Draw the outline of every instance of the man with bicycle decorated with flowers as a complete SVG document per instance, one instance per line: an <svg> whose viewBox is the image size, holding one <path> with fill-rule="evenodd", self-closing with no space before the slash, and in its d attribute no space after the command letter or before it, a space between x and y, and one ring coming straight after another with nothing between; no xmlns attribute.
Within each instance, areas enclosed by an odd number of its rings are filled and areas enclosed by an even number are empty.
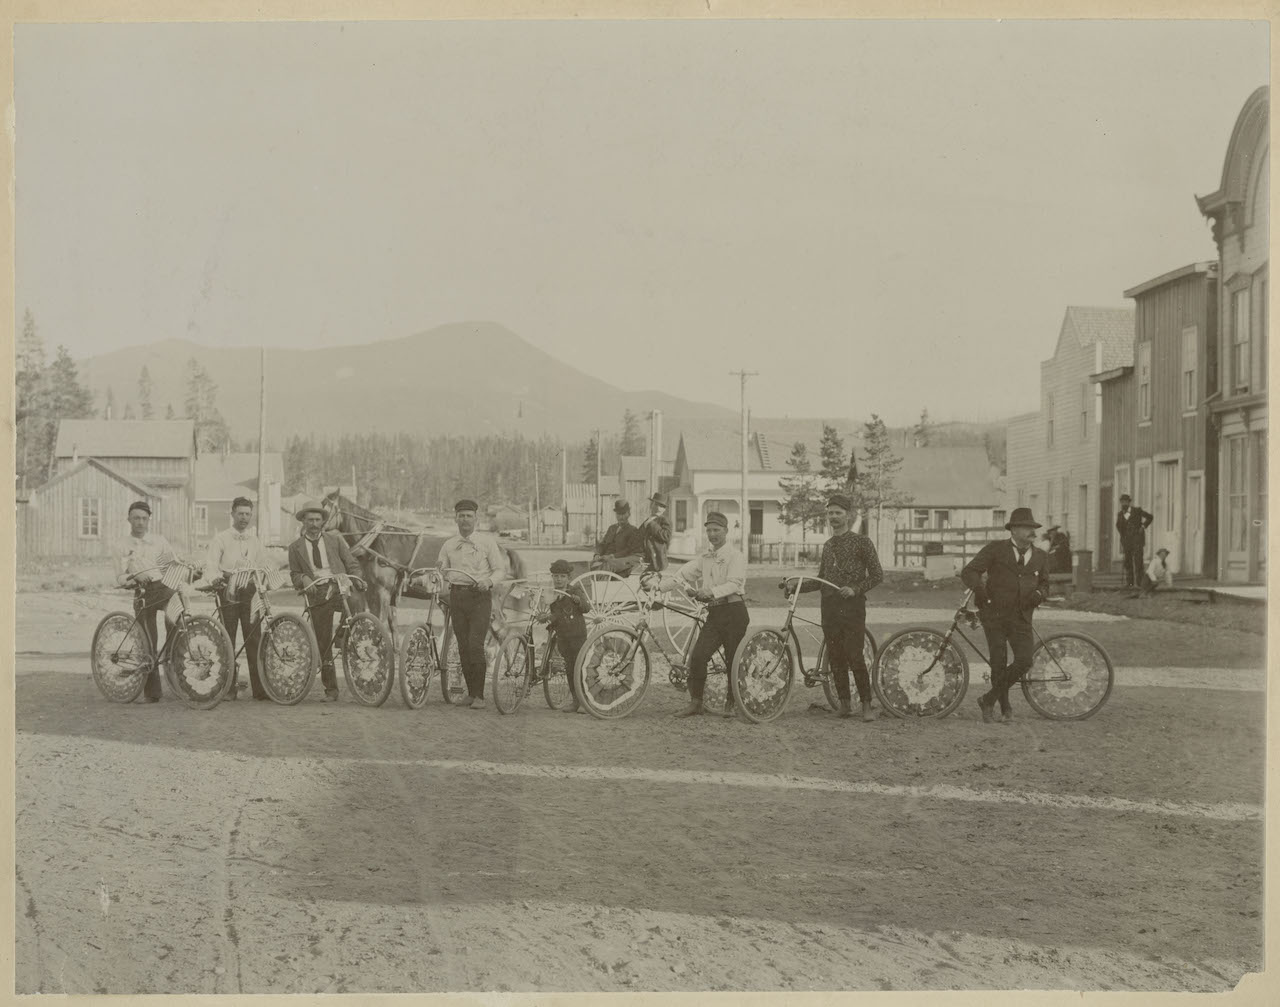
<svg viewBox="0 0 1280 1007"><path fill-rule="evenodd" d="M130 535L123 544L117 560L117 584L135 588L134 611L150 642L153 652L159 652L156 612L164 609L175 592L162 582L162 568L177 559L173 548L162 535L149 531L152 514L150 505L143 499L129 505L127 515L130 526ZM159 663L153 665L145 681L144 698L147 703L159 702L161 694ZM172 626L166 614L166 633L172 632Z"/></svg>

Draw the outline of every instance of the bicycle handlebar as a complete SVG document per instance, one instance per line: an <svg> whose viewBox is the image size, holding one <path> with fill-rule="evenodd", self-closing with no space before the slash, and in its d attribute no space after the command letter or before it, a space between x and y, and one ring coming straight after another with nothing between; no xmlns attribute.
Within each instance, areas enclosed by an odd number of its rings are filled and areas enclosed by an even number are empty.
<svg viewBox="0 0 1280 1007"><path fill-rule="evenodd" d="M316 576L309 588L319 583L334 582L342 589L345 580L348 586L352 584L358 585L358 590L362 591L366 590L366 584L360 576L343 573L326 572Z"/></svg>

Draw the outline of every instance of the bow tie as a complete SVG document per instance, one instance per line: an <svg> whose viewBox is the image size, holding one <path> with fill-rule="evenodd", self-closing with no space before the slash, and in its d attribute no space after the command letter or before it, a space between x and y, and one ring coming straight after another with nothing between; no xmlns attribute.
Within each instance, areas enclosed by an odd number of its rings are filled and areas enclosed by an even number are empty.
<svg viewBox="0 0 1280 1007"><path fill-rule="evenodd" d="M248 539L249 535L246 533L237 532L233 534L233 538L238 541L243 541Z"/></svg>

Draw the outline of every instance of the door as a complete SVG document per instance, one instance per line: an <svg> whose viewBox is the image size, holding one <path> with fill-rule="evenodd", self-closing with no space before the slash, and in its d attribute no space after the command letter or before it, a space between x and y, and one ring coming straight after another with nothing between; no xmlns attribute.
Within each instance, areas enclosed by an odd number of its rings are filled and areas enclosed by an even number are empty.
<svg viewBox="0 0 1280 1007"><path fill-rule="evenodd" d="M1115 534L1112 499L1113 487L1109 484L1105 484L1100 487L1099 504L1099 533L1098 552L1095 558L1095 569L1101 572L1111 572L1115 569L1113 553L1113 538Z"/></svg>
<svg viewBox="0 0 1280 1007"><path fill-rule="evenodd" d="M1180 461L1158 461L1155 474L1153 521L1149 538L1151 556L1161 547L1170 550L1167 559L1169 569L1175 573L1180 572L1182 551L1181 546L1181 494Z"/></svg>
<svg viewBox="0 0 1280 1007"><path fill-rule="evenodd" d="M1185 547L1183 559L1183 568L1188 574L1199 575L1203 573L1204 542L1204 501L1203 492L1204 482L1202 473L1194 473L1187 476L1185 536Z"/></svg>

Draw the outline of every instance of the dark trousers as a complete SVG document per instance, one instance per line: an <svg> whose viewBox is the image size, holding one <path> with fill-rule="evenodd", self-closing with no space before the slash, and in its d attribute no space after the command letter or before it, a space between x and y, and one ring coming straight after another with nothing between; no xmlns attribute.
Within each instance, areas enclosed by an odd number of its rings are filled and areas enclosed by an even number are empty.
<svg viewBox="0 0 1280 1007"><path fill-rule="evenodd" d="M578 700L574 675L574 667L581 649L585 641L585 636L570 634L568 636L555 631L554 642L562 658L571 693L576 704Z"/></svg>
<svg viewBox="0 0 1280 1007"><path fill-rule="evenodd" d="M998 700L1001 711L1010 711L1009 691L1031 667L1034 644L1031 616L1016 613L992 613L983 617L982 622L990 652L990 661L992 688L982 698L987 702ZM1013 653L1013 664L1007 664L1007 651L1011 646Z"/></svg>
<svg viewBox="0 0 1280 1007"><path fill-rule="evenodd" d="M828 659L838 698L842 700L850 700L849 672L852 671L860 702L871 703L872 694L868 670L865 663L864 647L866 612L865 597L860 595L848 600L838 596L828 597L824 594L821 601L821 620Z"/></svg>
<svg viewBox="0 0 1280 1007"><path fill-rule="evenodd" d="M1143 582L1144 570L1143 555L1145 550L1144 543L1122 544L1123 558L1124 586L1140 586Z"/></svg>
<svg viewBox="0 0 1280 1007"><path fill-rule="evenodd" d="M736 602L710 607L707 611L707 618L690 653L688 680L689 694L692 700L699 701L703 698L708 663L718 649L723 649L726 669L730 669L736 651L746 633L749 623L749 616L745 601Z"/></svg>
<svg viewBox="0 0 1280 1007"><path fill-rule="evenodd" d="M134 607L135 615L142 626L154 652L158 654L159 650L157 631L157 613L163 610L173 595L173 591L160 583L152 581L145 584L141 596L135 594ZM144 696L148 698L159 698L161 694L161 679L158 662L149 672L144 684ZM166 622L167 634L172 632L172 627Z"/></svg>
<svg viewBox="0 0 1280 1007"><path fill-rule="evenodd" d="M220 611L223 625L230 639L234 651L239 630L243 629L245 641L245 652L248 665L252 695L256 698L266 698L266 693L261 684L258 667L259 629L253 626L252 615L252 600L255 589L251 584L233 599L228 593L224 593ZM234 692L238 679L238 662L229 688Z"/></svg>
<svg viewBox="0 0 1280 1007"><path fill-rule="evenodd" d="M326 693L337 693L338 689L334 663L333 642L333 618L342 612L341 599L336 587L329 582L322 585L323 594L318 596L314 589L308 595L309 615L320 653L322 683ZM364 604L358 595L352 594L348 599L348 605L353 614L364 610Z"/></svg>
<svg viewBox="0 0 1280 1007"><path fill-rule="evenodd" d="M475 698L483 698L487 667L484 650L484 644L490 621L492 601L490 593L467 586L453 585L450 595L450 616L463 674L469 695Z"/></svg>

